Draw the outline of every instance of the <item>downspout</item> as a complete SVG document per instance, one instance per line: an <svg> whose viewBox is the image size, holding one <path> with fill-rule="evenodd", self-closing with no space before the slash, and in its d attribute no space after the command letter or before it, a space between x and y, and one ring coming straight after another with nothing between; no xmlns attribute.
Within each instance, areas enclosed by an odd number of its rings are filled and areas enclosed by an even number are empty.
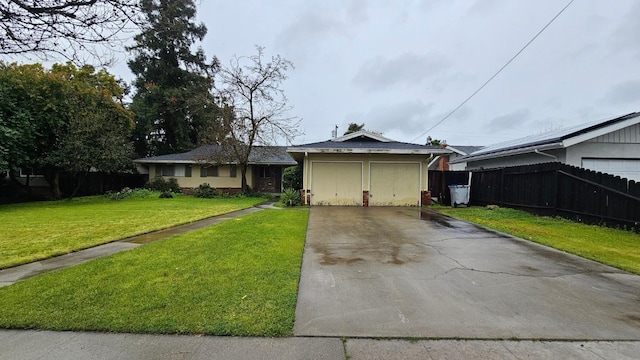
<svg viewBox="0 0 640 360"><path fill-rule="evenodd" d="M546 153L540 151L536 148L535 147L534 152L537 154L544 156L550 157L554 159L556 161L558 161L558 157L557 156Z"/></svg>
<svg viewBox="0 0 640 360"><path fill-rule="evenodd" d="M305 174L306 172L305 180L307 181L303 181L304 194L304 198L302 203L306 205L310 205L310 202L306 201L309 199L309 190L308 188L310 184L310 179L311 173L310 175L311 170L310 165L308 161L308 152L305 151L304 156L303 167Z"/></svg>

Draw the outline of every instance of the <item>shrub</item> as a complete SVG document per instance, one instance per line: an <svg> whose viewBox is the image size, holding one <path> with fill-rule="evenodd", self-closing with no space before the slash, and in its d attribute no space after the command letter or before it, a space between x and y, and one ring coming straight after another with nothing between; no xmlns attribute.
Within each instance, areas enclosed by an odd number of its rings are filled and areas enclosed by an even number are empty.
<svg viewBox="0 0 640 360"><path fill-rule="evenodd" d="M300 192L291 188L286 188L282 194L280 202L286 206L289 207L299 205L300 201Z"/></svg>
<svg viewBox="0 0 640 360"><path fill-rule="evenodd" d="M159 197L160 198L173 198L173 196L171 192L162 192Z"/></svg>
<svg viewBox="0 0 640 360"><path fill-rule="evenodd" d="M169 192L180 193L181 189L178 184L177 179L171 177L168 181L161 177L157 177L151 180L150 180L145 184L144 188L154 191L163 192Z"/></svg>
<svg viewBox="0 0 640 360"><path fill-rule="evenodd" d="M299 165L295 166L288 167L284 170L283 175L282 182L285 189L291 188L297 190L302 189L303 185L303 179L302 166Z"/></svg>
<svg viewBox="0 0 640 360"><path fill-rule="evenodd" d="M200 185L197 189L193 189L191 193L194 197L203 198L212 198L216 197L216 192L215 188L213 188L207 183L205 183Z"/></svg>
<svg viewBox="0 0 640 360"><path fill-rule="evenodd" d="M147 197L153 193L153 192L147 189L131 189L127 187L117 192L109 191L104 194L105 197L111 200L122 200L126 198L143 198Z"/></svg>

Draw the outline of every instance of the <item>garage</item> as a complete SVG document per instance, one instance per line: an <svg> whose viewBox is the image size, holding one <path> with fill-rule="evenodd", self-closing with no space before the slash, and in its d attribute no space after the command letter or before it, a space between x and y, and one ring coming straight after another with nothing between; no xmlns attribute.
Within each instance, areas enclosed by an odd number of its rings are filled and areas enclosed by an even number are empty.
<svg viewBox="0 0 640 360"><path fill-rule="evenodd" d="M370 181L369 206L418 206L420 202L421 178L421 168L420 163L386 163L372 162L370 165Z"/></svg>
<svg viewBox="0 0 640 360"><path fill-rule="evenodd" d="M361 130L338 137L326 141L293 146L287 148L287 152L302 166L302 186L300 192L303 205L387 206L414 206L427 205L431 202L428 184L428 165L438 154L450 154L451 150L437 146L400 142L385 137L378 133Z"/></svg>
<svg viewBox="0 0 640 360"><path fill-rule="evenodd" d="M362 206L362 162L314 162L311 163L311 205L327 205L358 206Z"/></svg>
<svg viewBox="0 0 640 360"><path fill-rule="evenodd" d="M582 167L588 169L618 176L639 182L640 182L640 160L636 159L620 159L588 158L582 158Z"/></svg>

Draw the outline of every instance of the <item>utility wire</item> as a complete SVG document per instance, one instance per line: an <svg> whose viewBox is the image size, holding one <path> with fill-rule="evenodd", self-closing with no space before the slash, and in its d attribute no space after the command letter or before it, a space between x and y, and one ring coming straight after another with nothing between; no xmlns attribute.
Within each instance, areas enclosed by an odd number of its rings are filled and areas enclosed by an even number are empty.
<svg viewBox="0 0 640 360"><path fill-rule="evenodd" d="M543 32L575 1L571 0L538 32L526 45L525 45L506 63L485 82L476 90L461 103L444 117L433 125L433 126L412 140L412 142L415 141L428 133L447 119L463 106L478 93L487 85L498 75L512 62Z"/></svg>

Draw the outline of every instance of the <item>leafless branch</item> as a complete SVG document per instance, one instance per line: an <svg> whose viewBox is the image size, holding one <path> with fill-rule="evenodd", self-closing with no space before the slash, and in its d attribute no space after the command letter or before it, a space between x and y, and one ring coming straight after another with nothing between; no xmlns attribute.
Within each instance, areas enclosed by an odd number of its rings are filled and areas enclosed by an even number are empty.
<svg viewBox="0 0 640 360"><path fill-rule="evenodd" d="M140 22L139 0L3 0L0 3L0 54L13 55L35 56L43 60L51 58L61 58L78 63L91 62L97 65L106 65L114 51L118 51L130 36Z"/></svg>

